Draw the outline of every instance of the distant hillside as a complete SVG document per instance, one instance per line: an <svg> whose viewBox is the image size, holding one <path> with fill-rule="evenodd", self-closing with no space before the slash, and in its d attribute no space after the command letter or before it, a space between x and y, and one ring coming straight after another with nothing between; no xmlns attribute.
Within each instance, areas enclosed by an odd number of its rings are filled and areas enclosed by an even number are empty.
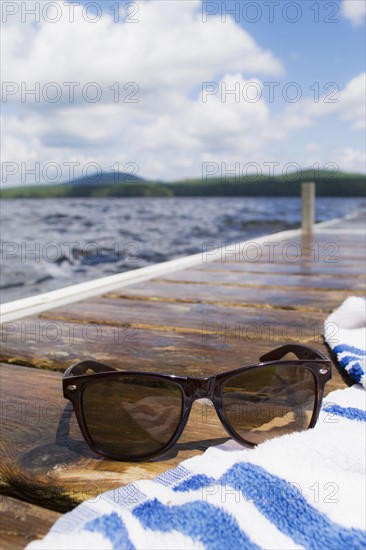
<svg viewBox="0 0 366 550"><path fill-rule="evenodd" d="M336 173L325 171L320 171L314 174L314 171L310 170L270 178L266 176L260 176L254 180L253 175L240 178L215 178L205 181L195 179L173 183L169 186L177 196L192 196L197 195L212 196L299 196L301 183L307 181L314 181L316 185L316 195L321 196L366 196L366 174Z"/></svg>
<svg viewBox="0 0 366 550"><path fill-rule="evenodd" d="M118 183L134 183L146 181L142 178L134 174L125 172L110 172L106 173L95 174L95 176L91 175L88 177L84 177L78 178L70 182L63 183L62 185L66 185L70 183L73 185L112 185Z"/></svg>
<svg viewBox="0 0 366 550"><path fill-rule="evenodd" d="M295 173L271 178L264 176L256 178L249 176L238 178L213 178L206 181L201 179L184 180L170 183L149 181L130 174L102 174L99 181L91 182L86 178L69 183L49 185L26 186L3 189L0 193L0 198L40 198L85 197L161 197L184 196L188 197L201 196L300 196L300 182L307 181L316 181L316 192L318 196L361 197L366 195L365 174L333 173L325 171L314 172L310 170L299 174Z"/></svg>

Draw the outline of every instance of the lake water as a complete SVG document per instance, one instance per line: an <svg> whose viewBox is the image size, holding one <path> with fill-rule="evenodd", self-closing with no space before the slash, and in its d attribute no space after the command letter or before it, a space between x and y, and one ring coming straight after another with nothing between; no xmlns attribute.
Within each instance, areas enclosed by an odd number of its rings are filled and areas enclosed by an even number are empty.
<svg viewBox="0 0 366 550"><path fill-rule="evenodd" d="M66 286L187 255L200 252L205 243L232 243L287 229L299 227L301 216L300 199L284 197L276 198L215 197L211 198L174 198L38 199L5 200L1 202L1 260L2 266L1 289L1 301L5 302L60 288ZM316 220L321 221L345 215L366 207L363 198L317 198Z"/></svg>

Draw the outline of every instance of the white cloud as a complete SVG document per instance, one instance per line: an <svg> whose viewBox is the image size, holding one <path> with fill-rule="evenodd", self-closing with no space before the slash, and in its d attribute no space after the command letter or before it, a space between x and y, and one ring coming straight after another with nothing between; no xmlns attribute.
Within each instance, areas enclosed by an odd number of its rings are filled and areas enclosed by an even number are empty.
<svg viewBox="0 0 366 550"><path fill-rule="evenodd" d="M138 14L139 22L135 24L114 24L111 12L105 11L98 23L92 24L84 19L82 6L74 6L75 20L71 23L63 10L64 17L53 25L42 20L38 26L19 22L3 25L3 41L6 45L3 61L3 81L44 83L54 81L60 84L67 81L86 83L96 81L102 86L108 87L115 82L136 82L144 94L159 90L166 92L172 89L187 93L198 81L213 79L224 71L254 71L259 74L280 75L284 71L281 62L270 52L259 47L248 33L230 18L223 25L219 17L211 17L203 24L199 1L158 1L138 3L140 7ZM64 2L59 0L58 4L63 7Z"/></svg>
<svg viewBox="0 0 366 550"><path fill-rule="evenodd" d="M346 85L345 89L341 92L339 106L342 118L353 122L352 127L355 129L365 129L366 113L366 73L362 73L355 77Z"/></svg>
<svg viewBox="0 0 366 550"><path fill-rule="evenodd" d="M39 104L29 97L22 103L20 93L15 93L3 104L4 162L29 163L40 162L42 166L53 161L63 167L63 180L70 174L66 162L80 163L74 174L78 176L81 167L94 161L107 171L118 162L122 170L126 163L132 162L138 164L140 177L165 180L199 176L203 162L226 162L228 169L239 162L243 165L249 162L288 161L288 137L328 113L338 112L340 117L349 121L354 129L360 128L363 109L362 75L354 77L338 95L339 102L335 104L303 100L274 115L271 104L262 98L252 102L243 99L243 89L251 82L261 87L263 75L280 76L284 70L281 62L272 53L261 48L246 31L229 18L222 24L220 17L212 16L203 24L199 1L139 2L138 24L114 24L111 12L106 11L98 23L92 24L85 20L81 6L74 6L75 21L71 24L66 16L54 25L43 21L36 25L9 18L9 23L3 25L3 82L14 82L20 89L22 81L31 89L37 81L44 94L48 82L55 81L64 93L62 99L56 103L46 102L41 95ZM95 103L86 102L79 90L88 82L97 82L102 91L101 100ZM123 101L134 88L122 89L125 82L135 82L138 86L136 104ZM216 82L215 92L204 100L202 96L202 82ZM66 82L79 82L80 86L75 88L76 102L69 102ZM122 96L116 104L110 85L120 82ZM239 97L224 94L224 84L227 90L239 89ZM274 153L274 146L282 141L283 146L279 154ZM60 0L57 4L65 10L65 3ZM343 152L345 162L352 157Z"/></svg>
<svg viewBox="0 0 366 550"><path fill-rule="evenodd" d="M314 125L319 118L329 113L335 113L352 122L352 128L358 128L363 119L362 74L352 79L338 95L338 103L327 104L322 101L316 103L308 99L292 105L277 115L271 113L270 106L264 99L251 103L231 94L223 97L221 84L225 84L227 90L243 90L249 82L255 82L260 87L262 83L259 79L245 80L240 73L223 75L223 79L217 83L215 93L203 101L201 92L191 99L187 94L170 93L171 102L147 109L143 101L135 106L111 103L98 103L94 105L69 105L57 110L29 110L20 117L15 114L4 118L4 125L9 138L6 142L3 158L8 161L19 162L38 160L42 163L56 162L63 166L66 161L79 162L81 167L90 162L96 162L106 171L118 161L122 170L124 163L133 162L139 166L139 175L157 179L176 179L201 175L202 162L225 162L228 169L234 168L238 161L242 166L249 162L261 163L275 160L286 163L286 138L305 127ZM352 160L345 147L341 155L345 166L350 166L354 172L362 163L359 156ZM321 157L317 142L310 142L306 150ZM273 154L273 145L282 141L284 145L280 154ZM325 162L335 158L329 150ZM68 168L64 168L64 180L69 176Z"/></svg>
<svg viewBox="0 0 366 550"><path fill-rule="evenodd" d="M366 112L366 73L361 73L349 81L343 90L332 89L324 96L319 97L316 102L314 99L305 99L298 102L287 107L284 112L283 123L288 130L304 128L313 125L317 118L334 113L338 113L341 119L347 120L351 122L351 128L355 130L361 130L365 128Z"/></svg>
<svg viewBox="0 0 366 550"><path fill-rule="evenodd" d="M351 147L346 147L333 151L333 158L337 160L337 163L341 171L360 172L364 173L366 170L366 154L364 150L355 149Z"/></svg>
<svg viewBox="0 0 366 550"><path fill-rule="evenodd" d="M341 12L343 16L351 21L353 25L357 26L362 24L365 22L366 10L366 0L342 0L341 7Z"/></svg>
<svg viewBox="0 0 366 550"><path fill-rule="evenodd" d="M228 151L235 158L245 149L253 154L271 135L267 128L269 113L264 101L249 103L241 100L239 104L229 98L225 104L220 93L203 104L201 94L202 82L217 82L224 77L228 87L247 83L242 74L251 73L280 76L283 72L283 65L272 53L259 47L250 35L229 17L224 25L219 17L211 17L203 24L200 1L139 2L138 24L114 24L111 12L105 11L102 18L95 25L86 21L81 6L74 6L74 22L70 23L64 2L59 1L63 16L55 25L41 19L40 25L21 22L21 13L4 25L3 82L8 83L7 112L4 116L4 128L7 134L4 161L21 162L38 158L41 163L68 161L76 157L85 161L93 159L107 169L116 162L137 162L142 176L166 179L197 174L204 156L220 156ZM87 82L97 82L102 92L102 99L96 103L87 102L80 92ZM122 89L125 82L135 82L137 104L124 101L134 88ZM40 88L40 102L29 94L23 102L20 92L34 88L36 82ZM63 96L56 104L44 99L45 93L51 96L59 88ZM110 85L119 81L122 95L117 103ZM76 82L74 103L68 100L70 87L64 82ZM37 4L28 1L28 10ZM257 128L255 135L251 131L254 124ZM47 87L49 82L55 82L56 86Z"/></svg>
<svg viewBox="0 0 366 550"><path fill-rule="evenodd" d="M107 170L115 163L136 162L140 168L140 174L149 178L176 179L188 176L199 176L203 162L225 162L234 166L236 162L258 161L259 157L266 158L263 149L265 144L284 137L283 132L271 122L270 109L263 99L252 103L230 95L223 101L220 81L217 86L218 91L204 102L200 92L194 99L183 95L178 101L159 109L155 107L152 115L138 104L138 111L134 111L122 104L96 104L92 106L67 107L53 111L32 111L25 114L22 120L15 116L8 116L5 121L6 134L33 145L26 150L17 147L15 142L10 142L3 160L21 162L25 159L35 160L31 150L36 150L42 163L56 162L62 165L67 160L74 159L78 151L84 163L93 160ZM222 82L230 89L242 90L248 82L239 74L223 76ZM261 81L257 80L257 86L261 87Z"/></svg>

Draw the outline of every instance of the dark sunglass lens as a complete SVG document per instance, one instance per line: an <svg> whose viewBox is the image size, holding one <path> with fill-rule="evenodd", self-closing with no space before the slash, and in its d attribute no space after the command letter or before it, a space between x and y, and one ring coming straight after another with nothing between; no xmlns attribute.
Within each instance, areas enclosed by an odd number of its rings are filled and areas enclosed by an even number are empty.
<svg viewBox="0 0 366 550"><path fill-rule="evenodd" d="M176 431L179 424L182 412L183 397L180 389L175 383L152 376L114 376L114 377L91 381L86 385L83 394L83 411L85 423L94 447L101 451L122 459L136 459L146 457L160 451L169 443Z"/></svg>
<svg viewBox="0 0 366 550"><path fill-rule="evenodd" d="M267 439L288 433L308 429L313 413L316 400L316 382L313 373L307 368L294 365L278 365L249 369L238 375L231 378L224 384L222 397L223 409L227 420L237 434L248 442L257 444Z"/></svg>

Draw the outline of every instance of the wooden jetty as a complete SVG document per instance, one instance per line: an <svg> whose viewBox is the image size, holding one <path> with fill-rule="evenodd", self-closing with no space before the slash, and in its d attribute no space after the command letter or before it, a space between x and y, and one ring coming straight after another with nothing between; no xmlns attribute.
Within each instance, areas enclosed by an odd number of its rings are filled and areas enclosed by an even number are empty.
<svg viewBox="0 0 366 550"><path fill-rule="evenodd" d="M228 437L208 402L196 402L184 434L175 448L162 457L148 462L126 463L103 459L92 453L84 442L72 414L68 429L63 420L66 404L61 389L62 371L77 361L92 358L119 368L197 375L207 375L257 361L260 355L278 345L288 342L306 343L329 353L322 340L323 324L328 314L348 296L365 294L365 219L336 220L315 226L312 235L294 231L253 240L238 247L215 251L214 261L206 262L204 257L185 266L180 262L147 280L146 274L135 284L114 284L112 289L84 293L57 302L57 307L52 307L52 300L40 300L23 311L19 310L2 327L1 373L2 413L0 472L3 517L1 525L1 548L22 548L32 539L43 536L58 517L82 501L104 491L144 478L151 478L215 444L221 443ZM333 378L327 386L327 392L351 383L334 368Z"/></svg>

